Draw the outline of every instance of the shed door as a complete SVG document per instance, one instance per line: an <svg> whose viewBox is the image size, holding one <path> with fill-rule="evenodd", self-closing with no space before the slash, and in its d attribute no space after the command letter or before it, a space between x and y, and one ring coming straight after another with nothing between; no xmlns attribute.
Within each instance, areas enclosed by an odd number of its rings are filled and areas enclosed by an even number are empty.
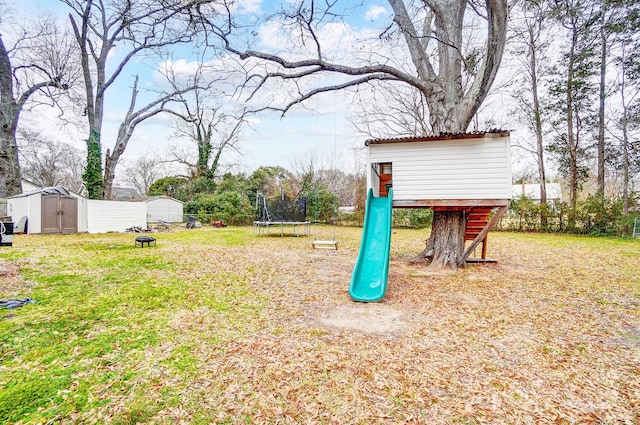
<svg viewBox="0 0 640 425"><path fill-rule="evenodd" d="M41 233L77 233L77 199L61 197L57 195L42 196L42 213L42 226Z"/></svg>
<svg viewBox="0 0 640 425"><path fill-rule="evenodd" d="M387 188L384 186L392 183L392 163L381 163L380 166L380 180L379 195L382 197L387 197L388 193Z"/></svg>
<svg viewBox="0 0 640 425"><path fill-rule="evenodd" d="M61 223L60 228L61 233L77 233L77 198L66 198L62 197L64 198L60 198L61 211L60 220Z"/></svg>
<svg viewBox="0 0 640 425"><path fill-rule="evenodd" d="M42 226L41 233L60 233L59 220L59 195L48 195L46 196L42 196L41 201L41 206Z"/></svg>

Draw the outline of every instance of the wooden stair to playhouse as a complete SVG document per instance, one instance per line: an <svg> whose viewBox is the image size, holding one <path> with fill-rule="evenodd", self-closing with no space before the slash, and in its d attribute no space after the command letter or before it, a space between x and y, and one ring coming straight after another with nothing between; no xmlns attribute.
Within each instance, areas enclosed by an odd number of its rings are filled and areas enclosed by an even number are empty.
<svg viewBox="0 0 640 425"><path fill-rule="evenodd" d="M474 240L482 231L488 222L493 208L489 207L473 207L466 211L467 223L466 222L465 240Z"/></svg>
<svg viewBox="0 0 640 425"><path fill-rule="evenodd" d="M467 221L465 231L465 241L472 241L471 245L467 247L458 262L458 267L467 262L489 262L486 256L487 238L488 233L495 225L506 211L508 206L501 206L494 212L495 207L485 206L474 206L466 210L466 215ZM482 242L481 259L473 259L469 258L470 253Z"/></svg>

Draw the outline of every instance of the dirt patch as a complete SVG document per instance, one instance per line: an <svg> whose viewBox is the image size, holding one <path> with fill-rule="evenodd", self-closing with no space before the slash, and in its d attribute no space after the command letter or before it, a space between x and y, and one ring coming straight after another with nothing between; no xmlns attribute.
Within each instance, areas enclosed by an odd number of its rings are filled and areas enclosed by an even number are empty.
<svg viewBox="0 0 640 425"><path fill-rule="evenodd" d="M0 261L0 292L5 293L17 293L23 290L26 285L26 281L19 275L19 266L15 263Z"/></svg>
<svg viewBox="0 0 640 425"><path fill-rule="evenodd" d="M409 326L407 322L403 320L404 313L387 305L376 303L357 303L354 302L341 305L329 312L327 316L320 319L320 323L324 326L341 329L347 329L360 331L369 334L399 334L406 330Z"/></svg>

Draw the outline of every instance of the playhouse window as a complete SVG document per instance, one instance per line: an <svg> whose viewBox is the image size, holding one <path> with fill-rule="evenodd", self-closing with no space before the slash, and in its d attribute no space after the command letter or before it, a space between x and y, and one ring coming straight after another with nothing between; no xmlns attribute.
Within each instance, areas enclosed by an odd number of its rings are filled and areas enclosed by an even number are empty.
<svg viewBox="0 0 640 425"><path fill-rule="evenodd" d="M385 163L381 164L381 174L392 174L392 164L390 163Z"/></svg>

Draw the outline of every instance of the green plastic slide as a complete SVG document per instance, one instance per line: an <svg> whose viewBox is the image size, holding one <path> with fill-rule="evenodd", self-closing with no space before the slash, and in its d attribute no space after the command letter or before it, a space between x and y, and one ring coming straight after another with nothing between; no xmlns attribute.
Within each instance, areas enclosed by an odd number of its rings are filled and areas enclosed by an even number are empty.
<svg viewBox="0 0 640 425"><path fill-rule="evenodd" d="M376 302L383 298L387 288L390 252L392 213L392 187L388 192L388 197L374 197L372 189L369 189L366 205L364 224L360 248L349 288L349 294L353 300L364 302Z"/></svg>

